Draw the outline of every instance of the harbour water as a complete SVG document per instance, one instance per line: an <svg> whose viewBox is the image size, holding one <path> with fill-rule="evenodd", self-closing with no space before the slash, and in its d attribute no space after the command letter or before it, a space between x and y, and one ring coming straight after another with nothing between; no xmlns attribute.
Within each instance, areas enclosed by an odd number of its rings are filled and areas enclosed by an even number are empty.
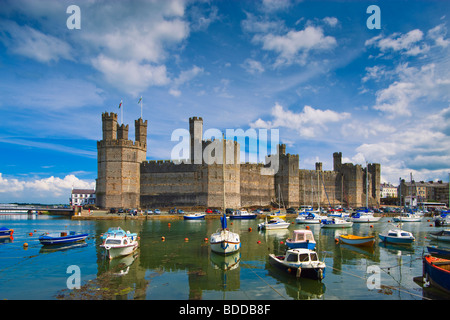
<svg viewBox="0 0 450 320"><path fill-rule="evenodd" d="M424 288L412 279L422 275L422 258L428 244L447 246L426 238L429 232L440 230L425 218L421 223L404 223L403 228L413 233L417 241L411 246L384 245L377 240L372 250L336 243L335 238L340 234L375 235L392 227L391 218L383 217L379 222L370 224L354 224L352 228L340 229L321 229L319 225L309 225L317 242L317 251L320 259L325 261L327 268L322 282L308 279L297 279L280 271L269 264L268 253L283 253L285 249L284 241L297 229L304 229L305 225L291 224L287 230L257 231L257 225L261 220L234 220L229 223L229 228L240 233L242 246L239 253L225 257L212 253L207 238L220 227L220 219L209 219L197 221L171 220L73 220L56 216L34 215L0 215L0 225L14 229L14 240L0 242L0 299L17 300L121 299L126 300L250 300L254 301L273 300L401 300L450 299L448 295L433 288ZM136 255L108 261L100 247L100 235L110 227L119 226L126 230L139 233L140 245ZM64 248L45 248L38 242L38 236L43 232L70 230L87 232L89 236L84 243ZM73 274L69 266L77 266L79 270L80 288L73 288ZM379 287L373 286L371 269L378 270Z"/></svg>

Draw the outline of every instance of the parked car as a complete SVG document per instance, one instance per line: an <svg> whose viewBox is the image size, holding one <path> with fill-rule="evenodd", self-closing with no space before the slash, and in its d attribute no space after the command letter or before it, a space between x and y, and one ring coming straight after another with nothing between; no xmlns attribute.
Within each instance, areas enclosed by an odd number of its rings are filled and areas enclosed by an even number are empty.
<svg viewBox="0 0 450 320"><path fill-rule="evenodd" d="M150 209L145 212L148 214L153 214L154 212Z"/></svg>
<svg viewBox="0 0 450 320"><path fill-rule="evenodd" d="M171 209L167 212L170 214L176 214L176 210L175 209Z"/></svg>
<svg viewBox="0 0 450 320"><path fill-rule="evenodd" d="M285 211L288 213L292 213L290 214L294 213L293 214L297 213L295 208L289 208Z"/></svg>
<svg viewBox="0 0 450 320"><path fill-rule="evenodd" d="M184 214L185 213L184 210L180 209L178 209L177 212L179 214Z"/></svg>
<svg viewBox="0 0 450 320"><path fill-rule="evenodd" d="M205 213L213 213L212 209L207 209L206 208Z"/></svg>
<svg viewBox="0 0 450 320"><path fill-rule="evenodd" d="M235 210L234 210L230 208L226 208L226 209L225 213L228 214L233 214Z"/></svg>
<svg viewBox="0 0 450 320"><path fill-rule="evenodd" d="M162 212L158 209L155 209L154 212L155 214L159 214Z"/></svg>
<svg viewBox="0 0 450 320"><path fill-rule="evenodd" d="M214 209L213 212L215 214L221 214L221 211L217 209Z"/></svg>

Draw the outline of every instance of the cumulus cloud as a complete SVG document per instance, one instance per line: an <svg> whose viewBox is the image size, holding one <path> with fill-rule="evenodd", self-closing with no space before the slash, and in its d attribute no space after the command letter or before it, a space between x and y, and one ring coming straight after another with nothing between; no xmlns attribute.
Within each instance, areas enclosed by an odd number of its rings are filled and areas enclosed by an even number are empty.
<svg viewBox="0 0 450 320"><path fill-rule="evenodd" d="M414 56L427 52L429 50L429 46L421 41L423 38L423 33L420 29L415 29L405 34L395 33L389 36L385 37L381 35L376 36L368 40L366 40L365 45L378 47L382 52L394 51L403 53L407 55Z"/></svg>
<svg viewBox="0 0 450 320"><path fill-rule="evenodd" d="M56 177L52 176L47 178L26 180L15 178L5 178L1 172L0 175L0 198L13 200L17 198L25 199L28 197L30 200L36 196L45 197L44 199L63 197L60 199L64 199L64 203L67 203L72 188L89 189L95 189L95 181L82 180L71 174L67 175L63 178Z"/></svg>
<svg viewBox="0 0 450 320"><path fill-rule="evenodd" d="M296 113L289 110L285 110L280 104L276 103L272 110L273 121L265 121L260 118L249 125L253 128L264 128L268 129L273 128L283 127L295 130L303 137L309 138L316 137L318 132L327 130L326 124L341 121L350 117L350 114L345 112L339 113L328 109L326 110L315 109L310 106L304 106L303 110L299 113Z"/></svg>
<svg viewBox="0 0 450 320"><path fill-rule="evenodd" d="M331 36L325 36L322 27L309 26L304 29L297 31L293 30L281 35L272 34L256 35L253 39L254 42L261 43L263 49L277 53L278 57L274 66L289 65L293 63L298 63L302 65L306 64L310 51L318 51L327 50L335 47L337 43L335 38Z"/></svg>
<svg viewBox="0 0 450 320"><path fill-rule="evenodd" d="M261 63L261 62L251 59L246 59L242 65L241 65L246 71L247 72L251 74L259 74L263 72L264 72L264 68Z"/></svg>

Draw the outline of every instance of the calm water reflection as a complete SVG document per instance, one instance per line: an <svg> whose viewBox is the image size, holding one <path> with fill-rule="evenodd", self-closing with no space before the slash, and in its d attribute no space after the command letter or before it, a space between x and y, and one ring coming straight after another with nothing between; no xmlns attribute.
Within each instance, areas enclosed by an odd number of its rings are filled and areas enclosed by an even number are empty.
<svg viewBox="0 0 450 320"><path fill-rule="evenodd" d="M302 229L306 226L293 224L286 230L256 231L259 220L235 221L229 227L241 234L242 249L238 253L225 257L211 252L207 239L221 225L218 219L195 221L176 220L76 221L56 217L23 215L11 217L0 216L0 225L14 228L14 241L0 243L0 299L113 299L180 300L195 299L220 300L241 299L245 300L324 299L366 299L371 300L394 299L417 300L428 298L448 299L449 297L433 290L424 290L412 280L422 274L422 255L428 243L437 244L426 239L427 233L437 229L426 222L404 224L404 229L413 232L417 240L412 247L377 244L372 248L361 248L335 243L335 238L341 233L352 233L358 235L375 235L393 226L385 218L371 227L367 224L355 224L351 229L322 229L318 226L310 226L316 240L319 257L327 266L324 280L320 282L308 279L297 279L276 269L268 263L268 253L282 253L286 247L283 243L294 229ZM100 234L114 226L120 226L126 230L139 233L141 240L137 255L111 261L106 260L100 246ZM87 231L90 235L86 243L58 248L43 248L37 240L39 233L64 230ZM71 265L80 266L82 289L67 290L67 281L70 274L66 269ZM369 265L380 268L381 289L369 290L367 284ZM24 242L28 242L28 250L23 247Z"/></svg>

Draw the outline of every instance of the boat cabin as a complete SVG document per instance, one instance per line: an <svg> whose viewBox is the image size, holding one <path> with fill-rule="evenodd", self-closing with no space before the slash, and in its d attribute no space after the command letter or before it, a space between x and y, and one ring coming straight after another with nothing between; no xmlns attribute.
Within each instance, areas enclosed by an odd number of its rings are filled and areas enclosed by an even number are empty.
<svg viewBox="0 0 450 320"><path fill-rule="evenodd" d="M313 234L310 230L294 230L293 232L293 236L290 240L294 242L304 242L308 241L311 242L315 242Z"/></svg>
<svg viewBox="0 0 450 320"><path fill-rule="evenodd" d="M389 237L406 238L404 237L408 238L412 237L412 234L409 232L401 230L389 230L388 234L386 235Z"/></svg>
<svg viewBox="0 0 450 320"><path fill-rule="evenodd" d="M112 237L108 237L105 241L104 245L111 245L116 246L125 245L129 244L130 241L129 240L127 237L120 238Z"/></svg>
<svg viewBox="0 0 450 320"><path fill-rule="evenodd" d="M303 250L299 249L291 249L293 250L288 250L286 254L285 259L286 262L299 263L315 261L319 261L317 254L315 251L304 249Z"/></svg>

